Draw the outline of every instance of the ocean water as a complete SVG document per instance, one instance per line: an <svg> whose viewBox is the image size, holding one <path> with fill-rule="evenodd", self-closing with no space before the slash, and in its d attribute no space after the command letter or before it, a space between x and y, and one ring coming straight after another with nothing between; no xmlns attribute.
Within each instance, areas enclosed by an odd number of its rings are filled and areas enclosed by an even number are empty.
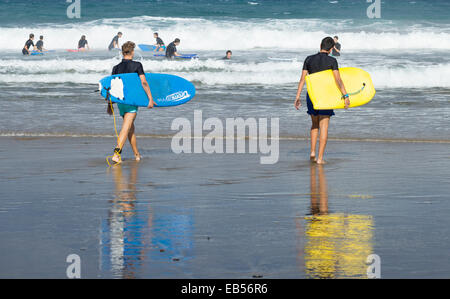
<svg viewBox="0 0 450 299"><path fill-rule="evenodd" d="M137 122L138 135L155 136L170 136L175 133L170 130L172 120L178 117L193 118L193 110L202 110L204 117L218 117L223 119L231 117L280 117L280 138L308 137L310 121L305 108L298 112L292 107L304 57L317 52L322 37L338 35L342 46L342 55L338 60L340 67L350 66L363 68L371 74L377 93L371 103L359 108L337 111L330 128L330 135L334 138L450 141L450 38L449 1L381 1L381 19L369 19L365 11L370 4L362 0L340 1L236 1L148 1L126 0L95 1L81 0L81 19L69 19L66 15L67 2L63 1L8 1L0 0L0 10L0 136L46 135L55 136L109 136L114 134L111 117L105 113L106 105L95 90L100 79L110 74L112 67L122 59L117 52L109 52L105 49L117 31L125 33L120 43L131 40L137 43L154 43L152 33L157 30L166 44L177 37L181 39L180 52L199 54L199 59L188 61L168 61L154 58L151 53L136 51L136 60L141 61L146 71L179 75L193 82L197 89L197 97L189 104L169 109L140 110ZM20 52L29 34L45 35L45 47L57 51L40 57L23 57ZM81 35L86 35L93 52L85 53L67 53L66 49L75 48ZM220 60L228 49L233 50L233 59L229 61Z"/></svg>

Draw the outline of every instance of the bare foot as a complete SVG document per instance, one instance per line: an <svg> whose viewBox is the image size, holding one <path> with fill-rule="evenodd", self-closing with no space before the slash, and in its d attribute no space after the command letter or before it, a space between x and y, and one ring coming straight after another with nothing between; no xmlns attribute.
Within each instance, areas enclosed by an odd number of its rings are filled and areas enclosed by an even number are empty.
<svg viewBox="0 0 450 299"><path fill-rule="evenodd" d="M112 156L112 161L116 163L116 164L120 164L122 161L121 157L117 154L114 154L113 158Z"/></svg>
<svg viewBox="0 0 450 299"><path fill-rule="evenodd" d="M320 165L328 164L327 163L325 160L321 159L322 160L317 160L316 163Z"/></svg>
<svg viewBox="0 0 450 299"><path fill-rule="evenodd" d="M140 154L136 154L135 157L135 159L136 161L140 161L142 157L141 156Z"/></svg>
<svg viewBox="0 0 450 299"><path fill-rule="evenodd" d="M310 161L312 162L316 162L317 160L315 156L316 155L310 155Z"/></svg>

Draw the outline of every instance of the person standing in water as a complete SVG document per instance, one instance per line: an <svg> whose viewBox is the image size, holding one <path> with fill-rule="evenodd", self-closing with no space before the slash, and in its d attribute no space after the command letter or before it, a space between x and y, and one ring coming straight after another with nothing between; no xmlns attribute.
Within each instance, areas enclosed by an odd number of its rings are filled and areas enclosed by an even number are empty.
<svg viewBox="0 0 450 299"><path fill-rule="evenodd" d="M154 35L153 35L156 40L156 45L155 43L156 48L155 51L164 51L165 45L162 39L160 38L158 33L156 32L155 31Z"/></svg>
<svg viewBox="0 0 450 299"><path fill-rule="evenodd" d="M172 59L175 57L181 56L177 53L177 48L175 47L179 46L180 42L180 40L181 39L177 38L167 46L166 51L166 58L171 59Z"/></svg>
<svg viewBox="0 0 450 299"><path fill-rule="evenodd" d="M327 37L322 40L319 53L309 56L305 59L296 97L294 105L297 111L301 106L300 96L305 83L305 79L307 75L322 71L331 69L336 83L343 95L343 99L345 103L346 110L350 104L349 97L340 76L337 60L329 55L335 44L334 40L330 37ZM310 159L318 164L325 164L324 155L328 137L328 129L331 116L335 114L333 110L315 110L308 93L307 94L307 112L311 117L312 122L311 131L311 150ZM320 131L319 146L319 151L316 159L316 147L318 136Z"/></svg>
<svg viewBox="0 0 450 299"><path fill-rule="evenodd" d="M334 39L335 45L332 50L332 54L330 55L335 56L340 56L341 45L338 41L338 36L334 36Z"/></svg>
<svg viewBox="0 0 450 299"><path fill-rule="evenodd" d="M230 60L232 56L232 52L233 51L229 50L226 52L226 56L222 58L225 60Z"/></svg>
<svg viewBox="0 0 450 299"><path fill-rule="evenodd" d="M87 39L86 41L86 36L84 35L82 35L80 40L78 44L78 50L81 51L86 51L86 46L88 51L89 50L90 50L88 43Z"/></svg>
<svg viewBox="0 0 450 299"><path fill-rule="evenodd" d="M43 37L41 34L40 39L36 44L36 47L39 52L43 52L47 50L43 47L44 45L44 35Z"/></svg>
<svg viewBox="0 0 450 299"><path fill-rule="evenodd" d="M122 32L118 32L117 34L112 40L108 47L109 52L110 51L114 49L120 49L119 44L119 39L123 36Z"/></svg>
<svg viewBox="0 0 450 299"><path fill-rule="evenodd" d="M139 107L118 103L117 104L120 114L123 118L123 124L119 135L117 144L112 159L115 163L121 163L121 156L122 150L127 139L128 138L137 161L142 160L138 150L134 122L136 118ZM112 71L112 75L127 73L138 73L142 86L147 95L149 102L148 108L153 108L156 104L154 103L149 85L146 79L144 70L142 64L139 62L133 61L134 55L135 43L129 41L122 45L122 52L123 58L122 62L114 67ZM108 103L108 108L107 110L108 114L113 115L113 110L112 103Z"/></svg>
<svg viewBox="0 0 450 299"><path fill-rule="evenodd" d="M29 55L31 54L30 49L32 45L34 50L35 48L35 46L33 41L34 39L34 34L30 34L29 37L29 38L26 42L22 50L23 55Z"/></svg>

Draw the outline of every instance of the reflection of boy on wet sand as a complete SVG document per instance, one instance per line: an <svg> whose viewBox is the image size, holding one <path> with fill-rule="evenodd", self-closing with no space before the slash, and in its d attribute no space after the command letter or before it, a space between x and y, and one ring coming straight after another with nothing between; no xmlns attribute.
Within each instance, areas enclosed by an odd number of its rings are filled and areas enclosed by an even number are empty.
<svg viewBox="0 0 450 299"><path fill-rule="evenodd" d="M322 165L317 165L311 164L310 169L310 181L311 203L311 215L324 215L328 213L328 191L326 178L324 173L324 169ZM318 172L318 183L317 185L316 172Z"/></svg>
<svg viewBox="0 0 450 299"><path fill-rule="evenodd" d="M115 187L115 197L109 215L109 243L103 244L103 246L110 246L110 257L112 270L114 275L120 275L121 278L138 278L139 270L151 249L151 231L153 220L151 210L144 216L138 214L136 207L136 187L139 163L134 161L131 165L129 179L124 176L122 165L118 165L111 170L113 170ZM148 218L148 221L141 220Z"/></svg>
<svg viewBox="0 0 450 299"><path fill-rule="evenodd" d="M137 171L137 167L132 167L130 171L130 176L128 182L123 176L123 170L121 166L113 168L114 175L115 189L115 195L114 204L116 205L116 209L120 210L124 217L132 217L135 213L136 189Z"/></svg>
<svg viewBox="0 0 450 299"><path fill-rule="evenodd" d="M306 243L304 247L300 249L300 253L304 253L303 259L307 278L363 278L367 277L367 266L365 263L367 256L373 253L373 243L372 239L373 231L373 221L371 216L367 215L356 215L340 213L329 213L328 204L329 198L324 166L315 164L311 164L310 179L311 213L312 215L305 217L306 222L303 236L303 230L299 229L301 233L301 238L306 238Z"/></svg>

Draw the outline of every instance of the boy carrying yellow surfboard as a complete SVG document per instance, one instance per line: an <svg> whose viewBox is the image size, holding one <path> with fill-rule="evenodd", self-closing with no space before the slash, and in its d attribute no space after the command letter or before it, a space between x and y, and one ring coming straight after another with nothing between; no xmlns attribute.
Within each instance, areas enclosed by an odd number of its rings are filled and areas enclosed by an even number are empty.
<svg viewBox="0 0 450 299"><path fill-rule="evenodd" d="M337 60L329 55L335 45L333 38L327 37L322 40L319 53L309 56L305 59L294 105L297 110L301 107L300 97L307 75L322 71L331 69L337 85L343 95L343 101L345 101L345 108L350 107L350 100L342 80L339 72ZM311 117L312 122L311 133L311 150L310 159L318 164L325 164L324 155L328 137L328 128L330 119L334 112L333 110L315 110L308 93L307 94L307 112ZM319 138L319 151L316 158L316 147L318 136Z"/></svg>

